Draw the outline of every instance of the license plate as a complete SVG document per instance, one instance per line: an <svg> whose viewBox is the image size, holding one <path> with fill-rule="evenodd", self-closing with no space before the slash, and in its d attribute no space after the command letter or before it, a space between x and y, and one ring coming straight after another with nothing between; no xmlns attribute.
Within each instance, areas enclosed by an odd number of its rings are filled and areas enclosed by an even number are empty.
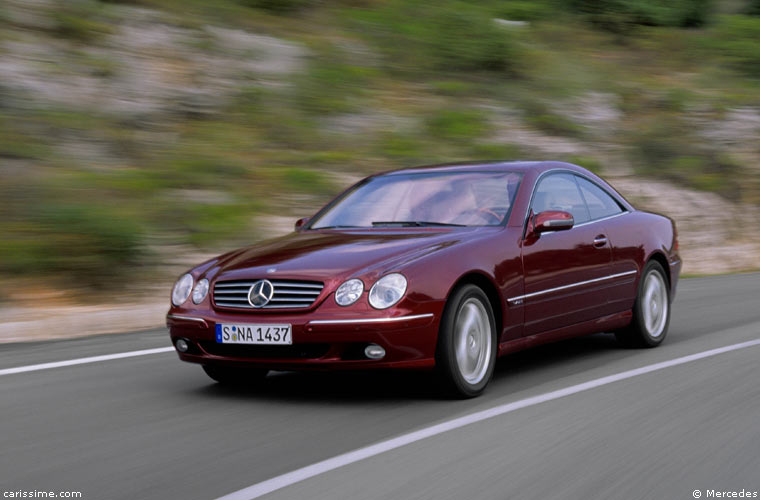
<svg viewBox="0 0 760 500"><path fill-rule="evenodd" d="M270 345L292 345L292 333L290 324L216 324L216 342L227 344L247 344Z"/></svg>

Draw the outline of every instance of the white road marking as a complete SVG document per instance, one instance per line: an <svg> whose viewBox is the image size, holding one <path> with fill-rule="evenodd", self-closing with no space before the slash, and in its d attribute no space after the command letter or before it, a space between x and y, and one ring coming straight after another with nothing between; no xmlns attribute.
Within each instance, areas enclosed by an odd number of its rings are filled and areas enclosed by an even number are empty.
<svg viewBox="0 0 760 500"><path fill-rule="evenodd" d="M2 369L0 369L0 376L64 367L126 358L169 352L174 351L174 347L157 348L103 355L53 362Z"/></svg>
<svg viewBox="0 0 760 500"><path fill-rule="evenodd" d="M473 413L412 432L328 459L261 482L221 497L217 500L251 500L283 488L353 463L361 461L424 439L521 409L610 384L619 381L671 367L745 348L760 345L760 338L673 359L618 373L575 385Z"/></svg>

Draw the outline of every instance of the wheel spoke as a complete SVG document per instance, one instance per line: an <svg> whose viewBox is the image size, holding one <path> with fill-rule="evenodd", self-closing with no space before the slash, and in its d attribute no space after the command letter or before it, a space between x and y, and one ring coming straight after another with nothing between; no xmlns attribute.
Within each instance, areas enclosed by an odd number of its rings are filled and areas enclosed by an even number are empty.
<svg viewBox="0 0 760 500"><path fill-rule="evenodd" d="M461 327L464 332L470 332L474 324L477 320L476 316L477 312L476 308L472 304L468 304L465 309L464 319Z"/></svg>
<svg viewBox="0 0 760 500"><path fill-rule="evenodd" d="M485 307L478 299L470 298L461 306L455 323L454 346L457 364L461 375L468 383L475 384L481 381L487 373L491 356L492 345L492 338L491 325Z"/></svg>
<svg viewBox="0 0 760 500"><path fill-rule="evenodd" d="M640 305L643 316L643 322L648 334L652 337L656 338L662 335L667 321L669 304L667 290L664 279L660 273L656 271L652 271L645 277L642 301Z"/></svg>

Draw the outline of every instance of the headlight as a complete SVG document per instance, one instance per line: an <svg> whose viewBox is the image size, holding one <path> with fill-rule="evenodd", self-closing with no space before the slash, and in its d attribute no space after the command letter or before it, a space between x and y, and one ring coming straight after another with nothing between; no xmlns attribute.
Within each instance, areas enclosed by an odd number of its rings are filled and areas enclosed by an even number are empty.
<svg viewBox="0 0 760 500"><path fill-rule="evenodd" d="M359 299L364 290L364 286L362 281L358 279L350 279L342 284L335 293L335 299L337 304L343 306L351 305Z"/></svg>
<svg viewBox="0 0 760 500"><path fill-rule="evenodd" d="M392 306L400 300L406 291L407 285L407 280L403 275L396 273L392 273L383 277L374 284L369 293L369 301L371 306L377 309L385 309Z"/></svg>
<svg viewBox="0 0 760 500"><path fill-rule="evenodd" d="M193 277L189 274L184 274L176 283L172 292L172 303L176 306L182 305L190 296L193 285Z"/></svg>
<svg viewBox="0 0 760 500"><path fill-rule="evenodd" d="M195 304L198 304L204 300L208 292L209 288L209 281L205 278L198 281L193 291L192 295L192 299Z"/></svg>

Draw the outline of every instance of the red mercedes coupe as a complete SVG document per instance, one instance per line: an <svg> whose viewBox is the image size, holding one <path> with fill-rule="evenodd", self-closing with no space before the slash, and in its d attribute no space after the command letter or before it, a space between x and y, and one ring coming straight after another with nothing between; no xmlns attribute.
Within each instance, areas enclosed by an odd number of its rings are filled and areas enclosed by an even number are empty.
<svg viewBox="0 0 760 500"><path fill-rule="evenodd" d="M181 360L200 364L212 379L225 384L250 384L263 378L269 370L404 369L436 369L445 385L457 395L468 398L480 394L492 378L496 357L534 345L599 332L612 332L625 344L653 348L665 339L681 265L675 226L670 218L637 210L601 178L578 166L559 162L498 162L412 168L371 176L352 186L311 217L296 221L294 233L233 251L207 261L180 277L173 289L167 321L171 338Z"/></svg>

